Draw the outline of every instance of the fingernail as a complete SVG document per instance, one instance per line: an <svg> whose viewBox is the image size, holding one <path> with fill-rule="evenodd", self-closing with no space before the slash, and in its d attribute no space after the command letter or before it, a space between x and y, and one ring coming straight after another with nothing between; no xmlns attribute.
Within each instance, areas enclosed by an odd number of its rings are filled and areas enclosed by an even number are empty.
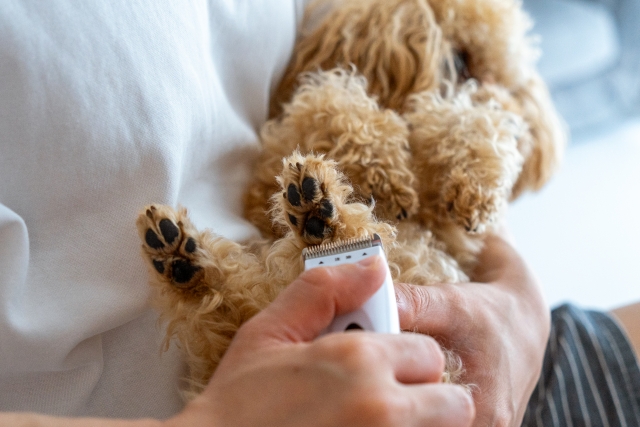
<svg viewBox="0 0 640 427"><path fill-rule="evenodd" d="M380 257L379 255L375 255L363 259L358 262L357 264L363 267L368 268L377 264Z"/></svg>

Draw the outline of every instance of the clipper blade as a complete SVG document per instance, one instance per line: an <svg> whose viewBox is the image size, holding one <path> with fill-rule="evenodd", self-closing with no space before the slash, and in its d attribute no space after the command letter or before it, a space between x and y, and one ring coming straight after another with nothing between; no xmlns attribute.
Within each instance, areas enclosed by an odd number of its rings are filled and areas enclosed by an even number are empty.
<svg viewBox="0 0 640 427"><path fill-rule="evenodd" d="M376 233L372 234L374 235L356 239L341 240L308 247L303 249L302 256L304 261L316 258L358 250L375 246L382 246L382 242L380 236Z"/></svg>

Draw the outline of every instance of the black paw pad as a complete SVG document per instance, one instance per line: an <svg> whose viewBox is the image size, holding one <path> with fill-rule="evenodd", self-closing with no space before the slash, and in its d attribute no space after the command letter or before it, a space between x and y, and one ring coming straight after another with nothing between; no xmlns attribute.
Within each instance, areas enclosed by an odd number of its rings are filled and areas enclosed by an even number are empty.
<svg viewBox="0 0 640 427"><path fill-rule="evenodd" d="M190 237L185 244L185 248L184 246L186 252L191 253L195 252L197 246L196 243L195 239L192 237Z"/></svg>
<svg viewBox="0 0 640 427"><path fill-rule="evenodd" d="M317 181L310 177L305 177L302 182L302 195L306 201L312 201L317 191Z"/></svg>
<svg viewBox="0 0 640 427"><path fill-rule="evenodd" d="M323 199L321 203L320 211L319 211L321 219L326 219L331 217L333 216L334 208L331 202L327 199Z"/></svg>
<svg viewBox="0 0 640 427"><path fill-rule="evenodd" d="M153 230L149 228L146 233L145 236L145 241L149 247L153 248L154 249L159 249L164 247L164 245L157 235Z"/></svg>
<svg viewBox="0 0 640 427"><path fill-rule="evenodd" d="M178 227L170 220L165 218L159 222L159 227L162 234L165 240L168 244L172 244L174 240L178 237L179 233Z"/></svg>
<svg viewBox="0 0 640 427"><path fill-rule="evenodd" d="M288 214L288 218L289 220L293 226L297 226L298 224L297 218L291 214Z"/></svg>
<svg viewBox="0 0 640 427"><path fill-rule="evenodd" d="M316 217L310 217L307 221L305 226L305 230L310 236L318 238L322 238L324 235L325 225L324 221L320 218Z"/></svg>
<svg viewBox="0 0 640 427"><path fill-rule="evenodd" d="M301 201L300 194L294 184L289 184L287 191L287 197L290 204L294 206L299 206L301 205Z"/></svg>
<svg viewBox="0 0 640 427"><path fill-rule="evenodd" d="M454 203L452 202L448 202L446 208L447 212L451 213L453 211L454 207Z"/></svg>
<svg viewBox="0 0 640 427"><path fill-rule="evenodd" d="M164 264L162 261L154 260L152 261L153 265L156 270L159 274L163 274L165 270Z"/></svg>
<svg viewBox="0 0 640 427"><path fill-rule="evenodd" d="M197 271L200 270L200 267L192 265L189 261L183 260L176 260L171 265L173 281L180 284L183 284L191 280Z"/></svg>

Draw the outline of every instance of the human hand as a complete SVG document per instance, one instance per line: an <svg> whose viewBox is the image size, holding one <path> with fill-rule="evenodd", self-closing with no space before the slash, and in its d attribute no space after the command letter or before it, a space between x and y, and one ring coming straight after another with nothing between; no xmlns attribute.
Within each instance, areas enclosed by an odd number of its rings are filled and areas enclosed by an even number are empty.
<svg viewBox="0 0 640 427"><path fill-rule="evenodd" d="M441 284L426 287L401 284L396 286L401 328L430 335L437 339L447 348L452 350L461 357L466 370L461 381L478 387L473 391L476 408L475 426L520 426L527 403L539 377L550 327L550 315L534 277L521 258L509 243L497 236L489 236L472 277L473 283Z"/></svg>
<svg viewBox="0 0 640 427"><path fill-rule="evenodd" d="M204 392L187 405L182 413L167 422L167 426L209 425L230 427L243 426L285 427L344 426L445 426L450 427L471 425L474 413L473 401L461 387L438 383L444 368L444 359L438 344L431 338L417 334L386 335L363 332L331 334L316 339L322 330L330 324L334 316L356 310L380 287L384 279L383 261L375 256L372 262L315 269L305 272L295 281L268 307L249 321L239 330Z"/></svg>

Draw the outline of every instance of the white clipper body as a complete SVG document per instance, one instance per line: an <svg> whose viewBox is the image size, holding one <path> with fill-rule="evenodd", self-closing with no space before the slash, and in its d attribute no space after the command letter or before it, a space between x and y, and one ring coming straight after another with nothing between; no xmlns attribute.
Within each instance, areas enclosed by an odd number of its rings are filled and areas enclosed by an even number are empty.
<svg viewBox="0 0 640 427"><path fill-rule="evenodd" d="M398 313L393 283L388 267L386 267L386 279L380 289L359 309L353 312L337 316L332 323L323 333L340 332L348 330L362 330L383 333L400 333ZM334 242L305 248L302 253L306 270L319 267L334 266L351 263L355 263L363 259L377 255L386 260L380 237L375 234L371 237Z"/></svg>

